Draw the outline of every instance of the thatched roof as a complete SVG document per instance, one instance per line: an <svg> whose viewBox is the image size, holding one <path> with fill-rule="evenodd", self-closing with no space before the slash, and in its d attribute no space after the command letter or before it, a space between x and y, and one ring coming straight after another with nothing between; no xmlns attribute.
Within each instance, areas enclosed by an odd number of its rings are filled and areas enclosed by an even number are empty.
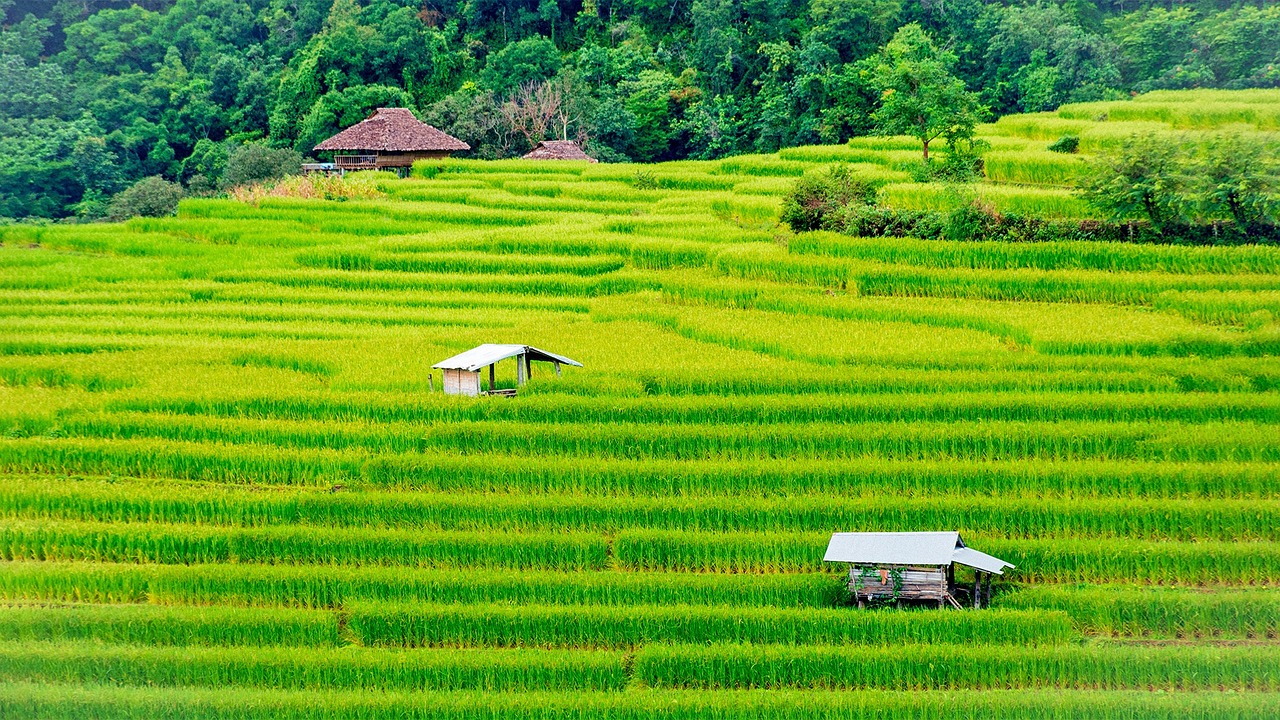
<svg viewBox="0 0 1280 720"><path fill-rule="evenodd" d="M314 151L422 152L427 151L461 151L471 149L468 144L418 120L408 108L379 108L374 114L365 120L344 130L315 146Z"/></svg>
<svg viewBox="0 0 1280 720"><path fill-rule="evenodd" d="M575 141L564 140L540 141L530 152L523 156L523 159L540 160L573 160L597 162L585 153Z"/></svg>

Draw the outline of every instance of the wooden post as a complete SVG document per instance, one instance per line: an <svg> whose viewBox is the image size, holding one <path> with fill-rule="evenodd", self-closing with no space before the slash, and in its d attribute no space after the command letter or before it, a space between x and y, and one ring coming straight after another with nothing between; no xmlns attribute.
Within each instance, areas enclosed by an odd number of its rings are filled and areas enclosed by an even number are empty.
<svg viewBox="0 0 1280 720"><path fill-rule="evenodd" d="M986 576L984 584L984 592L985 600L984 605L989 608L991 596L991 575L989 572Z"/></svg>
<svg viewBox="0 0 1280 720"><path fill-rule="evenodd" d="M433 374L429 372L428 376L429 384L429 388L430 392L434 393Z"/></svg>
<svg viewBox="0 0 1280 720"><path fill-rule="evenodd" d="M518 386L522 386L526 382L524 357L523 354L516 357L517 365L517 382Z"/></svg>
<svg viewBox="0 0 1280 720"><path fill-rule="evenodd" d="M553 361L554 363L555 372L557 377L561 377L561 367L559 361Z"/></svg>
<svg viewBox="0 0 1280 720"><path fill-rule="evenodd" d="M527 353L523 356L526 368L525 376L527 380L531 379L532 371L531 373L532 367L531 360Z"/></svg>
<svg viewBox="0 0 1280 720"><path fill-rule="evenodd" d="M492 392L495 390L495 367L496 363L489 365L489 391Z"/></svg>
<svg viewBox="0 0 1280 720"><path fill-rule="evenodd" d="M975 569L974 574L973 599L973 606L976 610L981 607L980 601L981 599L981 573Z"/></svg>

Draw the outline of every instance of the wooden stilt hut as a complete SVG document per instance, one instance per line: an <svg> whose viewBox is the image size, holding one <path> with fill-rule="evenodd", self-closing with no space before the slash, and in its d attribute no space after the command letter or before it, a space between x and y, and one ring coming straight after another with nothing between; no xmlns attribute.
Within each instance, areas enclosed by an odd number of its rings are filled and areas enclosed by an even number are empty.
<svg viewBox="0 0 1280 720"><path fill-rule="evenodd" d="M481 395L514 396L519 388L531 378L532 362L545 362L553 364L557 377L564 365L582 367L581 363L567 357L526 345L512 344L484 344L435 364L433 368L443 370L443 389L446 394L477 396ZM496 389L496 364L510 358L516 358L517 380L517 389ZM488 368L488 390L482 389L481 372Z"/></svg>
<svg viewBox="0 0 1280 720"><path fill-rule="evenodd" d="M454 152L469 150L468 144L432 126L419 121L408 108L379 108L373 115L316 145L314 151L334 153L332 163L317 163L304 166L304 171L313 172L342 173L359 170L392 170L406 175L415 160L447 158Z"/></svg>
<svg viewBox="0 0 1280 720"><path fill-rule="evenodd" d="M873 601L920 601L959 608L965 605L977 608L984 607L990 603L991 578L1014 565L966 546L957 531L940 532L858 532L833 534L823 561L849 563L849 590L860 608ZM968 567L973 573L973 583L958 583L956 566Z"/></svg>

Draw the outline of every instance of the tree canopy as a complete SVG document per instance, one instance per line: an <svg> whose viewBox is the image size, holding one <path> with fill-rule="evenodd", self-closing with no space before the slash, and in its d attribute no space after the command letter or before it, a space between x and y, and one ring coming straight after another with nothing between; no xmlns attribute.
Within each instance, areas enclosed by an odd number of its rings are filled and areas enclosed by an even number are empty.
<svg viewBox="0 0 1280 720"><path fill-rule="evenodd" d="M715 157L802 144L835 143L876 131L907 131L905 117L924 108L960 107L954 116L926 112L921 141L962 129L981 105L996 114L1052 109L1060 103L1112 98L1156 88L1280 86L1280 7L1270 3L1215 0L1173 7L1151 2L958 0L914 4L900 0L286 0L0 0L0 150L11 162L0 171L0 215L14 217L91 216L105 199L147 176L212 188L229 152L251 141L308 154L316 142L382 105L403 105L471 145L477 157L507 157L528 151L532 130L581 140L600 159L645 161ZM559 98L560 120L530 125L526 97ZM910 91L913 72L927 82Z"/></svg>

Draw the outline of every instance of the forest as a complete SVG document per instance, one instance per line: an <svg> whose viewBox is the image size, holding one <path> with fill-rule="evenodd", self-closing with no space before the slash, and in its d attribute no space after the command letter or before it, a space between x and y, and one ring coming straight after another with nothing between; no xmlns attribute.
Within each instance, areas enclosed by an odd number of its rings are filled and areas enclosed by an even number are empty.
<svg viewBox="0 0 1280 720"><path fill-rule="evenodd" d="M963 0L233 0L0 0L0 154L0 219L96 219L106 214L107 200L139 179L156 176L184 185L191 194L210 194L229 187L228 160L248 146L309 153L314 144L383 105L412 107L423 119L471 144L474 158L502 158L521 154L539 139L562 136L579 140L602 161L709 159L807 144L837 144L875 131L871 116L880 102L867 62L901 27L915 23L955 58L954 73L978 96L988 117L1053 109L1062 103L1113 100L1156 89L1280 87L1280 6L1212 0L1155 3L1124 0L1017 3Z"/></svg>

